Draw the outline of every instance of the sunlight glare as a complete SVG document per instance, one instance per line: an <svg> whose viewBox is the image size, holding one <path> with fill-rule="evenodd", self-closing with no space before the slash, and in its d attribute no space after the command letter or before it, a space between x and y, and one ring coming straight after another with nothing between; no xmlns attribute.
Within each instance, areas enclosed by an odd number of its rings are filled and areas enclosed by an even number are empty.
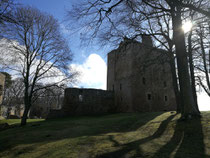
<svg viewBox="0 0 210 158"><path fill-rule="evenodd" d="M186 33L190 31L192 29L193 25L191 21L186 21L188 22L183 23L182 28L184 31Z"/></svg>

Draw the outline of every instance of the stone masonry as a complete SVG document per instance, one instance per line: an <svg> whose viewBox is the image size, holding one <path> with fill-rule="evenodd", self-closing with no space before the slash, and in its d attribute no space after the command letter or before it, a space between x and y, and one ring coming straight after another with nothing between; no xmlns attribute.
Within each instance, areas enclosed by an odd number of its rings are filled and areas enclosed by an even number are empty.
<svg viewBox="0 0 210 158"><path fill-rule="evenodd" d="M64 101L63 108L64 113L72 115L91 115L108 113L113 111L114 97L113 93L112 91L108 91L93 89L85 89L71 88L67 88L65 91Z"/></svg>
<svg viewBox="0 0 210 158"><path fill-rule="evenodd" d="M90 115L97 115L115 112L114 105L114 94L112 91L108 91L96 89L73 88L72 88L67 88L66 90L65 88L65 93L63 105L61 110L51 110L47 118L56 118L70 116Z"/></svg>
<svg viewBox="0 0 210 158"><path fill-rule="evenodd" d="M170 67L167 61L167 52L163 50L155 48L153 46L151 38L148 36L142 36L142 43L133 40L125 39L116 50L111 51L108 55L108 67L107 86L107 90L114 92L115 98L115 106L117 106L117 112L132 112L155 111L167 111L176 109L176 104L175 97L172 84L172 77L170 71Z"/></svg>

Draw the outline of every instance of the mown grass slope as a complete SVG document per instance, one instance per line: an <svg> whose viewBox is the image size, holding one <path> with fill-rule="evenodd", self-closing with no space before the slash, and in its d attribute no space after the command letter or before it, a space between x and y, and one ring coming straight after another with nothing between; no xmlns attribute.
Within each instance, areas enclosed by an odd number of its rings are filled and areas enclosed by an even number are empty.
<svg viewBox="0 0 210 158"><path fill-rule="evenodd" d="M178 120L180 116L169 112L164 113L158 112L153 113L139 113L119 114L107 115L95 117L77 117L44 121L42 120L33 120L36 122L30 122L24 127L19 127L19 126L9 129L0 132L0 157L7 158L68 158L77 158L100 157L105 158L126 157L167 158L171 157L180 158L206 158L210 157L210 113L202 113L202 117L203 118L184 122ZM5 120L11 124L20 122L18 120ZM1 121L1 123L6 121Z"/></svg>

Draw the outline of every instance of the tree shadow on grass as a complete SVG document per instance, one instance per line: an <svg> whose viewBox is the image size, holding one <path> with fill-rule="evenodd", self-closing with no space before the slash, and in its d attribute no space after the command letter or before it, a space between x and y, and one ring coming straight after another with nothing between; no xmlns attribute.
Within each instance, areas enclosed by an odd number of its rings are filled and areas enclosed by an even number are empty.
<svg viewBox="0 0 210 158"><path fill-rule="evenodd" d="M157 152L155 154L152 158L168 158L173 155L174 158L209 158L209 156L205 155L205 146L203 141L204 139L202 128L201 119L199 118L198 118L186 121L178 121L176 125L174 134L170 141L167 144L160 148L161 149Z"/></svg>
<svg viewBox="0 0 210 158"><path fill-rule="evenodd" d="M115 139L114 141L113 137L109 137L110 141L111 141L117 146L122 147L119 150L107 153L100 155L97 156L97 158L119 158L128 157L127 154L132 151L135 150L136 154L133 157L133 158L138 157L143 157L141 149L139 147L140 145L148 142L156 138L159 138L164 132L167 127L168 123L176 116L174 115L170 115L166 120L162 121L159 127L155 133L151 136L135 141L126 144L120 145Z"/></svg>
<svg viewBox="0 0 210 158"><path fill-rule="evenodd" d="M19 145L26 144L43 143L47 143L65 139L86 136L95 136L104 134L112 132L125 132L134 131L144 125L158 116L163 114L163 112L158 112L154 113L144 113L124 114L108 115L96 117L77 117L45 121L29 123L24 127L17 127L0 132L0 152L7 150Z"/></svg>
<svg viewBox="0 0 210 158"><path fill-rule="evenodd" d="M210 158L210 156L205 155L205 146L203 141L204 139L202 128L202 126L200 118L195 119L186 121L177 121L176 124L175 130L173 136L170 141L163 146L152 156L147 155L143 155L143 153L141 150L140 145L144 144L152 140L160 137L164 132L168 124L173 118L176 115L172 115L162 122L158 129L152 136L129 143L121 145L112 137L110 135L109 140L113 142L114 145L120 147L120 149L116 151L111 152L96 156L98 157L96 158L118 158L131 157L135 158L138 157L167 158L171 158L169 157L178 158ZM133 151L135 151L135 154L133 156L129 156L129 153Z"/></svg>

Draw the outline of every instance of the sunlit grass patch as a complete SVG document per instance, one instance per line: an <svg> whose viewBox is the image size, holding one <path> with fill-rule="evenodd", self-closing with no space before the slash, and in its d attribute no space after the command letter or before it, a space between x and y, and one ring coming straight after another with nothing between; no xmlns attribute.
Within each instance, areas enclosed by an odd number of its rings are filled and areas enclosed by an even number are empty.
<svg viewBox="0 0 210 158"><path fill-rule="evenodd" d="M203 116L201 120L192 120L185 122L176 121L181 117L174 113L166 112L164 113L158 112L152 113L139 113L119 114L107 115L95 117L77 117L61 119L49 120L45 121L41 120L36 120L39 122L31 122L25 127L17 127L0 132L0 157L6 157L10 158L14 157L27 158L35 158L44 157L49 158L53 157L57 158L66 157L74 158L93 157L154 157L160 158L165 157L179 157L181 156L193 158L200 157L207 157L210 151L209 129L208 125L210 121L209 113L202 113Z"/></svg>

